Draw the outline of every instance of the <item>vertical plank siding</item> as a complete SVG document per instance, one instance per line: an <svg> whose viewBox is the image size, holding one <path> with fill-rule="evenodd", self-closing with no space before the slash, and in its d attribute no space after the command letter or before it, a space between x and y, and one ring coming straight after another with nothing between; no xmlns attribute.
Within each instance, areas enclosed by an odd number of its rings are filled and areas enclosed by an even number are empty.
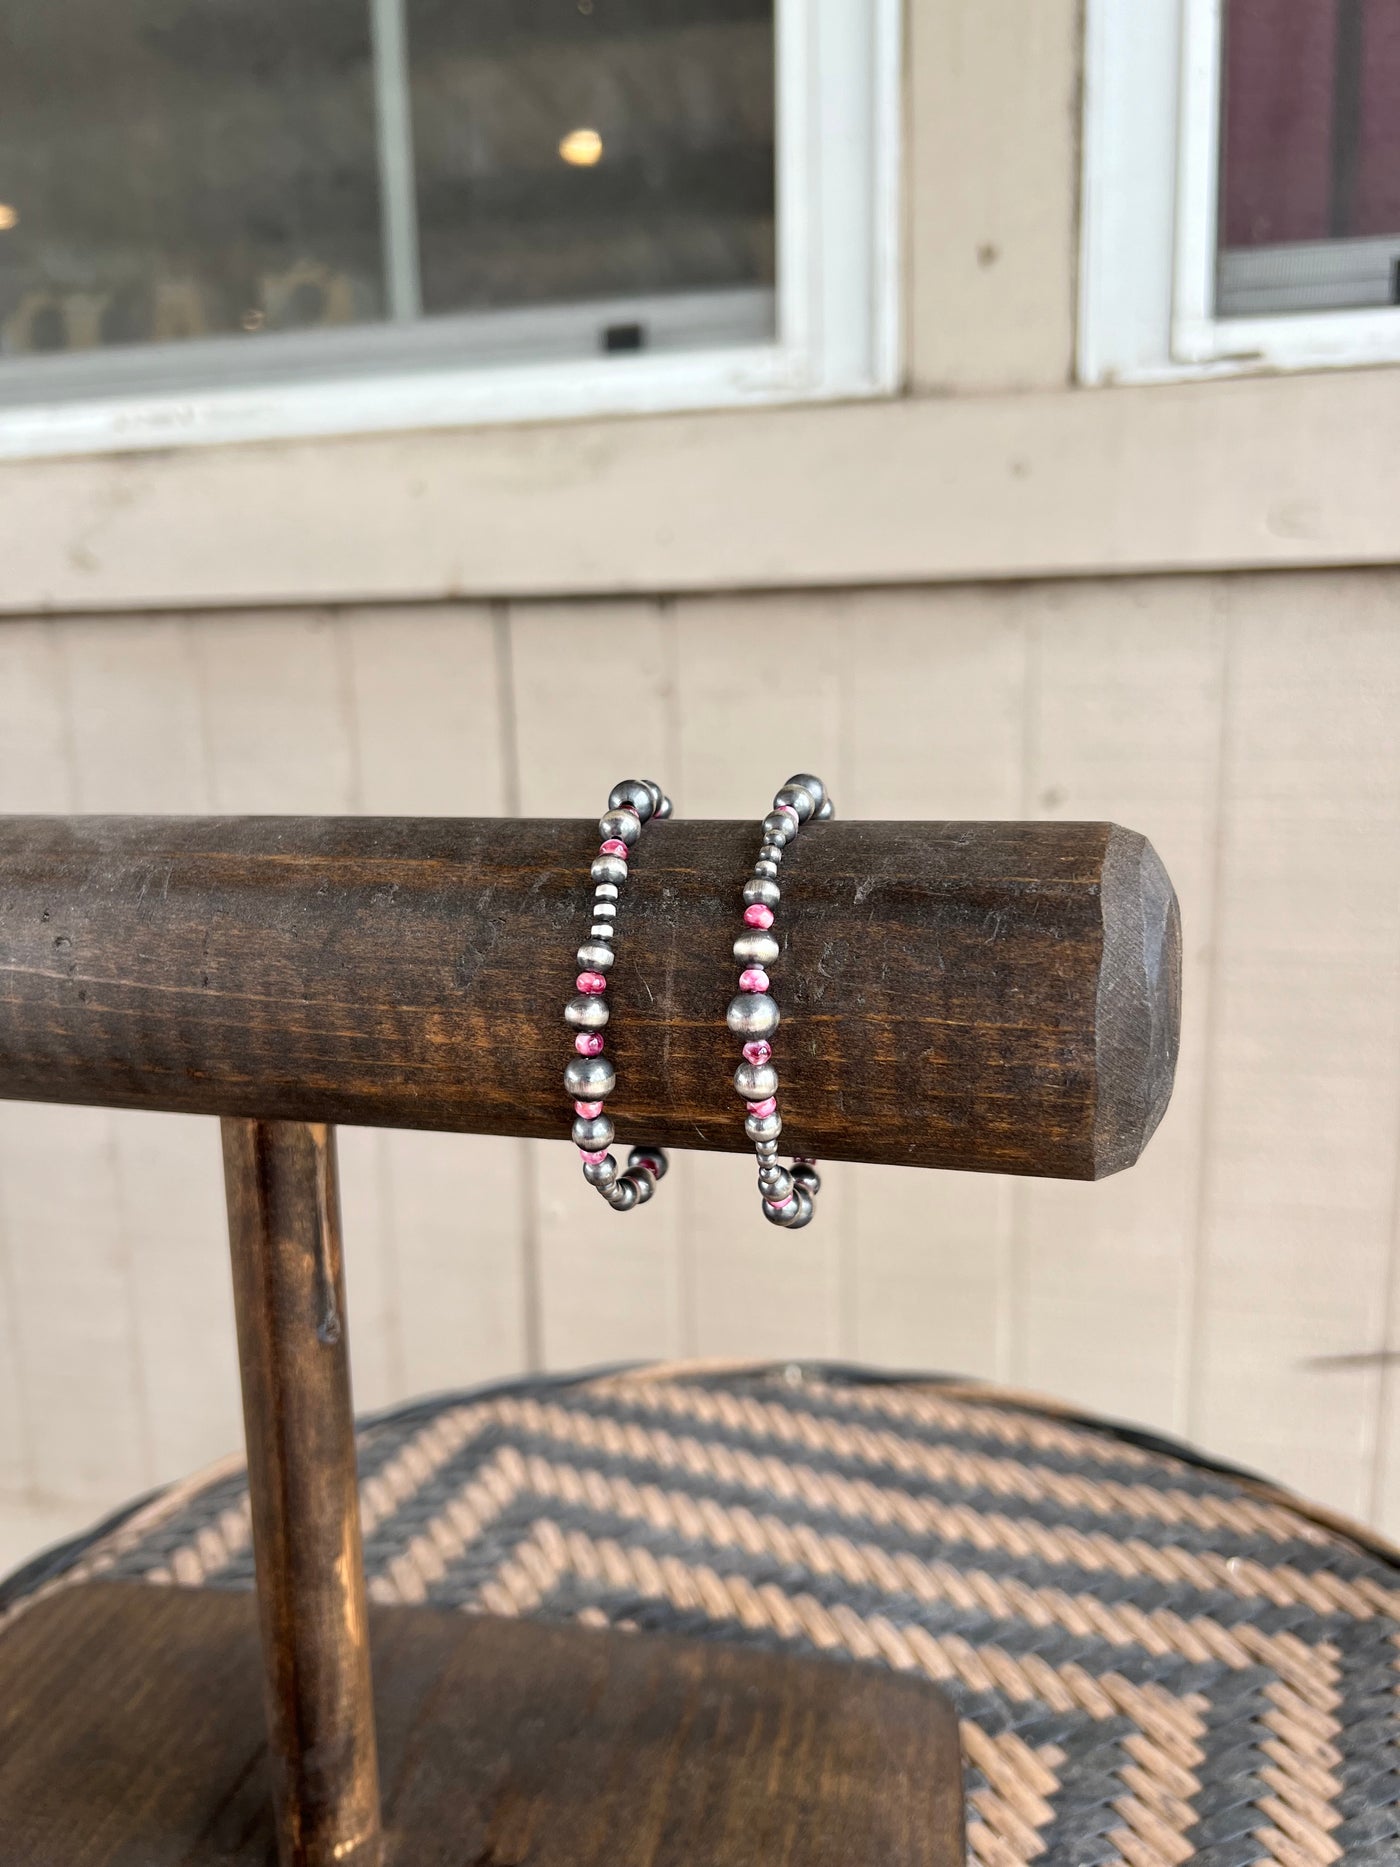
<svg viewBox="0 0 1400 1867"><path fill-rule="evenodd" d="M687 815L759 814L777 781L801 765L827 775L843 815L1116 817L1153 837L1178 885L1186 932L1186 1019L1177 1097L1140 1167L1099 1187L835 1167L816 1229L792 1236L763 1225L740 1160L679 1158L660 1198L624 1222L584 1195L567 1145L349 1131L341 1139L359 1404L518 1371L650 1355L830 1355L996 1376L1175 1432L1400 1530L1400 1378L1327 1360L1400 1342L1400 734L1400 576L1375 571L782 596L35 621L0 624L0 809L592 813L625 770L662 779ZM215 1124L187 1118L0 1106L0 1561L239 1442L238 1406Z"/></svg>

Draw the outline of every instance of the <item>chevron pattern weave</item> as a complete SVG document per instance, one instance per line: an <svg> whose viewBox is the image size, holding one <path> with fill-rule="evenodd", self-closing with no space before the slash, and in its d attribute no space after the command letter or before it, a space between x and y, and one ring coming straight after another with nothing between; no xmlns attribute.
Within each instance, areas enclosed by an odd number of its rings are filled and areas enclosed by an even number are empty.
<svg viewBox="0 0 1400 1867"><path fill-rule="evenodd" d="M1400 1864L1400 1567L1279 1492L1125 1435L980 1388L869 1378L844 1370L672 1366L444 1398L365 1424L360 1435L362 1523L372 1599L677 1632L919 1673L945 1687L959 1709L968 1777L969 1859L984 1866L1301 1867ZM0 1618L16 1615L41 1595L97 1573L183 1586L250 1586L253 1555L241 1465L232 1462L168 1491L116 1527L0 1591Z"/></svg>

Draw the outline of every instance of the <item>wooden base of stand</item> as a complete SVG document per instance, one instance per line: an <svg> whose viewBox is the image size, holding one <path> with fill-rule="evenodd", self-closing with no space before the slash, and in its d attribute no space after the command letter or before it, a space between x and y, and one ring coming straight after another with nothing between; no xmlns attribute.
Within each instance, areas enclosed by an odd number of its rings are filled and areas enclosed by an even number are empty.
<svg viewBox="0 0 1400 1867"><path fill-rule="evenodd" d="M961 1867L964 1847L960 1758L955 1718L945 1698L927 1683L863 1669L720 1645L409 1608L371 1609L370 1626L387 1867L832 1867ZM275 1858L256 1605L252 1594L98 1582L63 1591L31 1609L0 1637L0 1857L7 1867L266 1867Z"/></svg>

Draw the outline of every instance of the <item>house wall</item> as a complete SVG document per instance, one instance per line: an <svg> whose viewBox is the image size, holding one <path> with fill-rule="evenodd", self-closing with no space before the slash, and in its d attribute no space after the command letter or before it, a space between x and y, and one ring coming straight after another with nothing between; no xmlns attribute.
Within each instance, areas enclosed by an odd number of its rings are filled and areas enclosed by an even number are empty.
<svg viewBox="0 0 1400 1867"><path fill-rule="evenodd" d="M662 777L687 814L753 815L790 768L822 771L847 817L1113 817L1151 836L1178 885L1186 932L1186 1024L1176 1098L1140 1166L1098 1187L833 1166L819 1225L794 1237L761 1224L739 1159L680 1157L660 1199L622 1224L581 1193L567 1145L346 1130L340 1137L358 1404L525 1370L661 1354L825 1356L983 1374L1181 1434L1400 1533L1400 1409L1387 1366L1352 1362L1400 1333L1400 571L1400 509L1386 475L1400 371L1117 391L1072 388L1080 9L1070 0L912 0L908 21L905 397L886 404L0 466L0 810L582 813L628 768ZM0 1104L0 1563L237 1444L240 1435L216 1125L200 1119ZM606 712L580 705L578 667L627 644L627 692ZM758 714L736 694L735 669L782 640L784 696Z"/></svg>

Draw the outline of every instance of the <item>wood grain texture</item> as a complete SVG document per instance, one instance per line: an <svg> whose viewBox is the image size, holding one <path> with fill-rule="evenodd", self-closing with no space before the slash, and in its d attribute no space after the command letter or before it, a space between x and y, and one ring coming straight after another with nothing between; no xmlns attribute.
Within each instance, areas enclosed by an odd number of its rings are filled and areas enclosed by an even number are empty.
<svg viewBox="0 0 1400 1867"><path fill-rule="evenodd" d="M553 1136L563 1128L567 1027L549 1014L569 997L596 828L594 822L358 819L28 819L0 819L0 1096L285 1118ZM778 1044L789 1146L827 1158L1090 1178L1125 1167L1144 1147L1171 1087L1178 1010L1179 925L1170 885L1143 839L1109 825L835 823L808 834L788 857L778 987L787 1020ZM629 881L611 998L620 1138L743 1152L747 1147L728 1083L735 1047L724 1026L739 887L754 854L752 824L655 824Z"/></svg>
<svg viewBox="0 0 1400 1867"><path fill-rule="evenodd" d="M321 1125L224 1120L223 1144L246 1437L274 1820L280 1867L379 1867L379 1783L372 1703L334 1133Z"/></svg>
<svg viewBox="0 0 1400 1867"><path fill-rule="evenodd" d="M877 1670L717 1644L408 1608L376 1608L369 1615L385 1793L386 1867L507 1867L770 1867L963 1867L962 1795L956 1721L945 1698L927 1683ZM267 1867L271 1844L254 1604L247 1593L95 1584L62 1592L28 1611L0 1639L0 1827L7 1867Z"/></svg>

